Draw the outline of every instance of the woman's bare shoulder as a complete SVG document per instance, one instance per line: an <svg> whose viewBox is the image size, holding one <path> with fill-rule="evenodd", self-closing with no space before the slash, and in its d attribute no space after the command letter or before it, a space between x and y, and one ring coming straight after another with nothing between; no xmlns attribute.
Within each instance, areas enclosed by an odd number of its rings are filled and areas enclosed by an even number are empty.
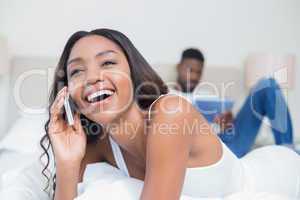
<svg viewBox="0 0 300 200"><path fill-rule="evenodd" d="M190 102L185 99L185 98L175 94L169 94L161 97L154 103L150 111L150 119L148 120L154 120L158 118L162 119L189 118L198 118L202 116Z"/></svg>

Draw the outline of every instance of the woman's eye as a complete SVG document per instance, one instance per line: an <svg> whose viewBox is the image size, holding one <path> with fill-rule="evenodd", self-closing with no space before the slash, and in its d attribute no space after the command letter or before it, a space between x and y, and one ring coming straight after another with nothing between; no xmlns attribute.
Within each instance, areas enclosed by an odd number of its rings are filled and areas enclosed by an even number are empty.
<svg viewBox="0 0 300 200"><path fill-rule="evenodd" d="M116 64L114 61L104 61L106 62L102 63L102 66L108 66Z"/></svg>
<svg viewBox="0 0 300 200"><path fill-rule="evenodd" d="M74 70L70 73L70 75L71 77L76 74L77 74L83 70L76 69Z"/></svg>

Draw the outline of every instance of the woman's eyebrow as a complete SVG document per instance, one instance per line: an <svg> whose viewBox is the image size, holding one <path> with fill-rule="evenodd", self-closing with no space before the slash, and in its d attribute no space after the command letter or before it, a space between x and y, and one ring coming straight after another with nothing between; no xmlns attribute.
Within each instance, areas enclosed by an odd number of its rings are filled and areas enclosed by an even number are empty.
<svg viewBox="0 0 300 200"><path fill-rule="evenodd" d="M103 56L110 53L118 53L116 51L112 50L105 50L107 51L99 52L98 55L97 53L95 57L98 57ZM69 65L74 62L79 62L83 60L83 59L79 57L76 57L72 59L67 62L67 65Z"/></svg>
<svg viewBox="0 0 300 200"><path fill-rule="evenodd" d="M67 66L74 62L79 62L83 60L79 57L75 57L77 58L74 58L70 60L67 62Z"/></svg>
<svg viewBox="0 0 300 200"><path fill-rule="evenodd" d="M107 51L100 52L94 57L100 57L110 53L118 53L116 51L112 50L105 50Z"/></svg>

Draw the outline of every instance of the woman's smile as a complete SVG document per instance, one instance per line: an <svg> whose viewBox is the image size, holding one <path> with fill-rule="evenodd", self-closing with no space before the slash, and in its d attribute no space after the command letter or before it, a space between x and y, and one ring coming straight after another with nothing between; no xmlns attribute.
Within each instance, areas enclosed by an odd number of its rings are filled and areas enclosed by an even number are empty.
<svg viewBox="0 0 300 200"><path fill-rule="evenodd" d="M97 91L97 92L90 95L90 96L94 95L96 97L92 97L85 99L87 107L85 108L89 111L94 112L92 113L98 112L105 111L105 107L112 102L113 99L115 95L115 93L114 91L106 92L108 93L103 93L103 91ZM103 94L100 94L101 93ZM99 94L101 95L98 95Z"/></svg>
<svg viewBox="0 0 300 200"><path fill-rule="evenodd" d="M87 112L91 112L93 113L97 112L104 111L104 108L112 101L115 96L116 92L115 88L106 86L103 86L103 84L95 84L95 85L87 87L86 88L83 93L82 99L83 99L84 104L84 108Z"/></svg>

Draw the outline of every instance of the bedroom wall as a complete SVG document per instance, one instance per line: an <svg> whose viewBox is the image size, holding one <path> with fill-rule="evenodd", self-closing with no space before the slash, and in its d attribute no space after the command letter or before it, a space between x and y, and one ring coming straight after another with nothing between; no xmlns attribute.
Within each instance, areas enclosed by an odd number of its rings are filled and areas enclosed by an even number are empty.
<svg viewBox="0 0 300 200"><path fill-rule="evenodd" d="M299 0L250 0L246 1L230 0L225 1L213 0L192 0L188 1L172 0L158 1L160 0L144 1L139 0L119 1L115 0L105 1L92 0L88 1L57 0L49 1L29 0L25 1L11 0L0 0L0 34L6 36L13 56L28 56L57 57L61 51L66 40L70 34L79 29L92 29L98 27L108 27L118 29L127 34L146 58L152 63L173 63L178 61L180 52L186 47L194 46L201 48L206 55L208 64L235 65L241 68L245 57L251 52L293 53L297 55L298 63L300 63L300 15L298 11L300 4ZM300 72L297 68L296 77L296 87L288 93L288 100L295 120L300 121L300 105L296 103L300 96L300 91L298 77L300 77ZM300 123L295 123L296 130L300 130Z"/></svg>
<svg viewBox="0 0 300 200"><path fill-rule="evenodd" d="M145 57L152 62L174 62L178 60L181 50L188 46L197 46L204 50L209 63L214 64L229 64L240 65L244 57L250 52L262 51L281 52L296 52L298 46L295 41L299 41L296 29L299 31L299 16L298 12L299 0L250 0L246 1L228 0L224 1L214 0L191 0L187 1L175 0L169 0L161 1L157 0L149 1L134 0L122 1L113 0L105 1L91 0L87 1L57 0L49 1L29 0L25 1L11 0L0 0L0 32L7 36L13 53L17 55L54 56L59 54L68 36L76 30L85 29L92 29L98 27L109 27L121 30L128 35L142 52Z"/></svg>

